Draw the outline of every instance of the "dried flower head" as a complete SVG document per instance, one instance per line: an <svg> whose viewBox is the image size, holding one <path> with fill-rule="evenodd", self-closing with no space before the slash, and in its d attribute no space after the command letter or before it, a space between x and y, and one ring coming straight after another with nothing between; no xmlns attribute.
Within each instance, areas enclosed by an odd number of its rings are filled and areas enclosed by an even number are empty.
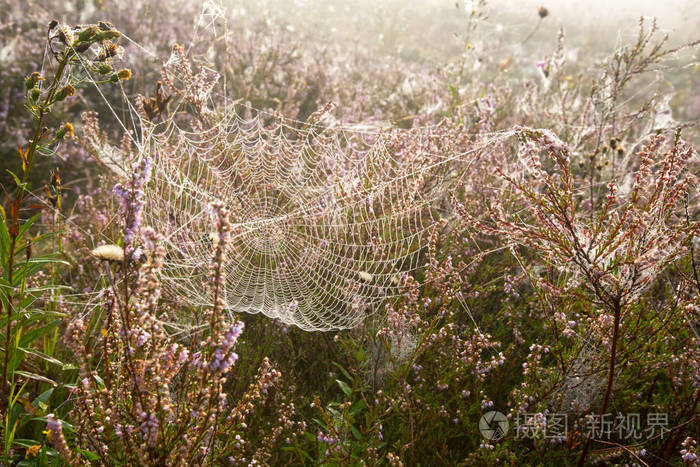
<svg viewBox="0 0 700 467"><path fill-rule="evenodd" d="M44 79L39 72L33 72L27 77L25 82L26 90L28 91L35 87L38 83L39 81Z"/></svg>
<svg viewBox="0 0 700 467"><path fill-rule="evenodd" d="M118 38L121 36L121 32L114 30L110 30L106 31L103 31L96 35L96 39L97 41L101 41Z"/></svg>
<svg viewBox="0 0 700 467"><path fill-rule="evenodd" d="M60 140L64 139L66 135L73 137L74 135L74 128L72 124L70 123L65 123L56 133L56 140Z"/></svg>
<svg viewBox="0 0 700 467"><path fill-rule="evenodd" d="M103 45L103 49L96 59L97 62L102 62L113 57L121 55L122 49L111 41L105 41Z"/></svg>
<svg viewBox="0 0 700 467"><path fill-rule="evenodd" d="M79 33L78 32L77 40L81 42L88 41L94 38L100 31L97 26L92 25L84 29Z"/></svg>
<svg viewBox="0 0 700 467"><path fill-rule="evenodd" d="M113 69L111 65L107 63L103 63L98 66L97 70L100 74L105 75L110 73L114 70Z"/></svg>
<svg viewBox="0 0 700 467"><path fill-rule="evenodd" d="M117 75L120 80L128 80L131 78L131 74L132 74L130 69L122 69L118 71Z"/></svg>
<svg viewBox="0 0 700 467"><path fill-rule="evenodd" d="M67 84L57 91L54 97L53 102L58 102L62 101L68 97L73 96L75 92L75 88L70 84Z"/></svg>

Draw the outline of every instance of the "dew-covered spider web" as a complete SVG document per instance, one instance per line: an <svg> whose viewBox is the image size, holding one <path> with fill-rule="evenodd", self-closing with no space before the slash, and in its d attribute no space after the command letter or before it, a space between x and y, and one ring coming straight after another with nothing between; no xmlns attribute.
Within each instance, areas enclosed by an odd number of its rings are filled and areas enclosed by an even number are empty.
<svg viewBox="0 0 700 467"><path fill-rule="evenodd" d="M404 129L365 133L311 125L304 129L293 128L280 118L259 116L246 120L233 111L209 129L188 133L170 121L165 131L150 131L142 147L153 160L153 172L147 195L144 219L167 239L168 255L164 269L166 291L195 305L209 305L212 300L205 286L215 237L208 208L213 201L223 202L232 213L232 239L226 263L225 303L231 312L261 313L306 330L328 330L354 327L383 300L401 293L407 275L420 267L427 241L437 219L435 201L445 194L445 186L428 186L451 156L426 157L435 153L437 142L417 131L410 135Z"/></svg>

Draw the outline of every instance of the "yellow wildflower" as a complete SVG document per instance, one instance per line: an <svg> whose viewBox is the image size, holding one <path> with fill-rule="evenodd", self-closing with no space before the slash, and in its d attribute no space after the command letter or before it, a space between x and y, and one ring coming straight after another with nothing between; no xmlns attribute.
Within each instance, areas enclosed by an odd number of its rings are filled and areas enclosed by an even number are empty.
<svg viewBox="0 0 700 467"><path fill-rule="evenodd" d="M127 69L120 69L117 74L119 79L122 80L129 80L131 77L131 70Z"/></svg>
<svg viewBox="0 0 700 467"><path fill-rule="evenodd" d="M26 449L25 459L26 458L35 457L37 456L40 449L41 449L41 445L33 445Z"/></svg>

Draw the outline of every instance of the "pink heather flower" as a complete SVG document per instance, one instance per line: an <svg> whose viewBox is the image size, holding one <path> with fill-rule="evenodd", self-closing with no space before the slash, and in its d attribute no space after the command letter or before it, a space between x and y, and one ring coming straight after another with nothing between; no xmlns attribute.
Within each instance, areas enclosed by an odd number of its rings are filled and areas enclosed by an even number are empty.
<svg viewBox="0 0 700 467"><path fill-rule="evenodd" d="M178 357L178 364L182 365L183 364L187 361L189 354L189 350L187 349L182 349L179 354Z"/></svg>
<svg viewBox="0 0 700 467"><path fill-rule="evenodd" d="M55 418L54 414L48 414L46 418L47 418L47 431L48 431L53 434L54 433L62 433L62 425L60 420L56 418Z"/></svg>
<svg viewBox="0 0 700 467"><path fill-rule="evenodd" d="M123 239L125 247L128 249L134 237L138 232L142 221L143 209L145 202L145 188L151 176L153 165L153 161L150 157L146 157L139 163L135 163L132 169L132 175L126 188L120 184L115 185L112 190L120 206L121 211L127 218Z"/></svg>

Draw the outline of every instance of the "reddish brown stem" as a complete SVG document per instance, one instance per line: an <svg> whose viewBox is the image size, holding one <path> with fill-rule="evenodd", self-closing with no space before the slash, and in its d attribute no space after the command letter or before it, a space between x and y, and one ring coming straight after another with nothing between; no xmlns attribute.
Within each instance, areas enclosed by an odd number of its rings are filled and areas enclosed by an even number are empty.
<svg viewBox="0 0 700 467"><path fill-rule="evenodd" d="M0 387L0 391L5 391L7 383L7 372L9 364L10 342L10 338L13 309L13 299L12 290L14 261L14 256L16 237L13 235L11 239L8 267L8 281L10 285L10 291L7 297L7 317L5 343L5 350L2 383L2 387ZM6 404L3 400L3 406L9 406L9 399Z"/></svg>

